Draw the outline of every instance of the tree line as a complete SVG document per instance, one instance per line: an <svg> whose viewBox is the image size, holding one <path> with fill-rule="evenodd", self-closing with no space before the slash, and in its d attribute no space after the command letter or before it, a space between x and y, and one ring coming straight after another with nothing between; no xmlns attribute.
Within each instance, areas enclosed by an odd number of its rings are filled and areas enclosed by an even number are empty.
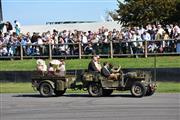
<svg viewBox="0 0 180 120"><path fill-rule="evenodd" d="M118 4L118 9L114 11L109 12L110 16L115 20L120 22L122 25L127 26L137 26L151 24L159 24L157 23L165 24L180 23L180 0L125 0L122 2L119 0L117 0Z"/></svg>

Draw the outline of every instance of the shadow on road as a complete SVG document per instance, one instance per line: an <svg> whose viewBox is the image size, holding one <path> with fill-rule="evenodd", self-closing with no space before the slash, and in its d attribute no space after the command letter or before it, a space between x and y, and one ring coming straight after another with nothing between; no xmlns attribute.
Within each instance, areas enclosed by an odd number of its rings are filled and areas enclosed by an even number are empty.
<svg viewBox="0 0 180 120"><path fill-rule="evenodd" d="M94 98L88 95L90 94L66 94L62 96L69 97L89 97ZM105 97L134 97L129 94L123 94L125 93L122 94L113 94L109 96L102 96L102 98Z"/></svg>
<svg viewBox="0 0 180 120"><path fill-rule="evenodd" d="M85 97L94 98L98 98L96 97L92 97L88 95L90 94L81 94L77 93L74 93L70 94L65 94L62 96L55 96L55 95L51 97L44 97L39 94L21 94L11 96L13 97L23 97L38 98L45 98L60 97ZM123 93L121 94L113 94L109 96L103 96L99 98L108 97L125 97L132 98L134 97L130 95L132 94L125 93L127 94Z"/></svg>
<svg viewBox="0 0 180 120"><path fill-rule="evenodd" d="M17 94L19 95L14 95L11 97L31 97L38 98L42 98L44 97L39 94Z"/></svg>

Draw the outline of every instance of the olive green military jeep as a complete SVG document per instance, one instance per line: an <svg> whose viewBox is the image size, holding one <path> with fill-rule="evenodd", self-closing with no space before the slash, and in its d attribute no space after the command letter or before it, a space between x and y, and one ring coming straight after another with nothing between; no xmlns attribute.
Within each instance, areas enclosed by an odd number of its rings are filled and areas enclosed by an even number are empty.
<svg viewBox="0 0 180 120"><path fill-rule="evenodd" d="M110 80L97 73L87 73L89 72L84 73L83 78L83 80L82 80L88 89L88 93L92 96L107 96L109 95L115 90L121 91L130 90L132 95L136 97L150 96L150 95L154 94L154 93L156 89L156 83L152 81L152 76L150 72L144 71L137 71L124 73L121 71L120 79L118 80Z"/></svg>
<svg viewBox="0 0 180 120"><path fill-rule="evenodd" d="M122 73L124 72L120 71L120 80L110 80L103 76L99 73L85 71L81 71L83 72L77 74L77 72L75 71L76 74L67 74L66 76L62 77L53 75L43 74L35 72L32 77L32 87L39 91L41 95L46 97L53 96L53 95L60 96L64 94L67 88L68 89L75 89L73 90L79 89L88 90L89 95L92 96L109 96L114 91L112 90L117 90L121 91L130 90L132 95L136 97L150 96L151 95L155 92L156 88L156 84L153 80L152 82L152 77L150 72L142 71L138 71Z"/></svg>

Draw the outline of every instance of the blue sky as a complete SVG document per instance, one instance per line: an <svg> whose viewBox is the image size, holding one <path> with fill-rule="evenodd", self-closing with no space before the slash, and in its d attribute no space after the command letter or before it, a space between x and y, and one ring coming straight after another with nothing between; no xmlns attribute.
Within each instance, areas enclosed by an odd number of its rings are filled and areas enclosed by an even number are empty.
<svg viewBox="0 0 180 120"><path fill-rule="evenodd" d="M8 21L12 22L16 19L23 25L24 25L45 24L46 22L53 21L103 21L102 17L105 17L105 12L109 10L114 10L118 8L117 5L117 0L2 0L3 16L4 21Z"/></svg>

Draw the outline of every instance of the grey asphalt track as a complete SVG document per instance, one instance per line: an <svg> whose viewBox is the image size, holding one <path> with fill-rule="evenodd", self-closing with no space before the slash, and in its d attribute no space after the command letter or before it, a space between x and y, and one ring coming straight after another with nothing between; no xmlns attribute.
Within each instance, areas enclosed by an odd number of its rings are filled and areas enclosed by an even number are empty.
<svg viewBox="0 0 180 120"><path fill-rule="evenodd" d="M180 120L180 94L173 93L175 94L156 94L152 96L148 97L138 98L134 98L127 94L114 94L110 97L90 97L86 94L67 94L61 97L52 97L48 98L40 97L39 94L0 94L0 109L1 107L0 116L0 120Z"/></svg>

